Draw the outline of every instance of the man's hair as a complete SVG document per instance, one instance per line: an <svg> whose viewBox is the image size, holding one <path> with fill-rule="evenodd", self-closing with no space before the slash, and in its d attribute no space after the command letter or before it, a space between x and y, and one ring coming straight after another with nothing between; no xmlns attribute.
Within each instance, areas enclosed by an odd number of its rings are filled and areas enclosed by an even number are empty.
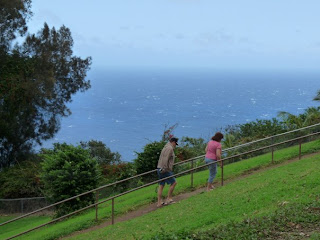
<svg viewBox="0 0 320 240"><path fill-rule="evenodd" d="M173 137L168 141L172 142L176 142L177 143L178 142L178 138Z"/></svg>

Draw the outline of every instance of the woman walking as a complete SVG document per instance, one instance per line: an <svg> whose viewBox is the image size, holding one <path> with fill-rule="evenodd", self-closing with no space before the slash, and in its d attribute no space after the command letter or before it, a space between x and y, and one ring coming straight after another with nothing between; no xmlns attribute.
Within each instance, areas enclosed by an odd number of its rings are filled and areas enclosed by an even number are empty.
<svg viewBox="0 0 320 240"><path fill-rule="evenodd" d="M206 164L213 163L208 166L209 170L209 177L207 185L207 191L214 189L213 182L217 172L217 161L221 159L221 141L223 138L223 134L219 132L217 132L211 139L208 143L205 150L206 154L205 156L205 160ZM219 161L219 165L221 166L221 164Z"/></svg>

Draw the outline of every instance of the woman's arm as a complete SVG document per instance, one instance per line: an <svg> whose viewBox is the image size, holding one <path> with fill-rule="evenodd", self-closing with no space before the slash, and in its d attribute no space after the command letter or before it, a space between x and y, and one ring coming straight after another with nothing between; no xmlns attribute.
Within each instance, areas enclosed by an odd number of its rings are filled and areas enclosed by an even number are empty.
<svg viewBox="0 0 320 240"><path fill-rule="evenodd" d="M217 160L220 160L221 158L221 149L216 149L216 154Z"/></svg>
<svg viewBox="0 0 320 240"><path fill-rule="evenodd" d="M217 160L216 158L217 161L221 160L221 149L217 148L219 149L216 149L216 156ZM221 162L222 161L218 162L219 166L221 166Z"/></svg>

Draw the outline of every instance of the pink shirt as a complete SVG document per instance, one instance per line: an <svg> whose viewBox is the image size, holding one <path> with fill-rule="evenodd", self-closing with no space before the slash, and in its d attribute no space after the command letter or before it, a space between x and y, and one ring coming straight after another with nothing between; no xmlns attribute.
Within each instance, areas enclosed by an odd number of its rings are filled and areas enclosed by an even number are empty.
<svg viewBox="0 0 320 240"><path fill-rule="evenodd" d="M217 160L216 151L218 149L222 150L221 149L221 143L216 141L215 141L212 140L208 142L206 155L204 156L207 158Z"/></svg>

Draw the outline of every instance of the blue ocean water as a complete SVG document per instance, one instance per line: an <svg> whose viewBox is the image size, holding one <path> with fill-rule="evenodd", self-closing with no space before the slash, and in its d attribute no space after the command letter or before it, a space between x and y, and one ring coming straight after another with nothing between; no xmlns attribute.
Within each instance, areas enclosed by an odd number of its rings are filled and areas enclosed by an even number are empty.
<svg viewBox="0 0 320 240"><path fill-rule="evenodd" d="M320 105L312 100L320 86L320 72L231 71L187 70L129 70L125 71L115 70L95 70L90 72L89 77L92 87L86 92L76 94L69 106L72 112L71 116L62 119L60 131L56 134L55 138L44 143L42 147L51 148L53 142L65 142L77 145L80 141L98 140L102 141L113 151L117 151L121 154L124 161L132 161L136 156L135 151L141 152L144 146L151 141L160 140L166 125L170 126L179 123L174 133L179 139L183 136L209 138L215 131L228 125L243 123L259 119L270 119L277 116L279 111L287 111L293 114L303 113L305 108Z"/></svg>

